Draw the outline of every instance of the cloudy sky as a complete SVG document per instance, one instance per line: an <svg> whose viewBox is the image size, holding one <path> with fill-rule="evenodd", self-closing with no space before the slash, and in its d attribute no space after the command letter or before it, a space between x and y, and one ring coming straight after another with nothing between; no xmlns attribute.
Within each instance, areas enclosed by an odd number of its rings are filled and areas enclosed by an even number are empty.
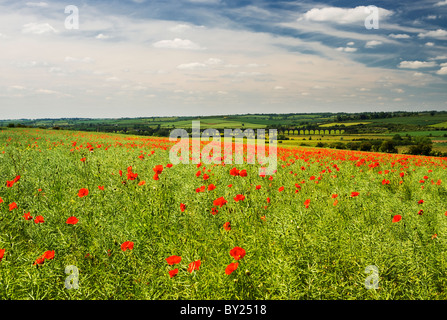
<svg viewBox="0 0 447 320"><path fill-rule="evenodd" d="M78 117L134 117L176 115L203 115L259 113L345 112L397 110L447 110L447 0L349 1L282 1L184 0L20 1L0 0L0 119Z"/></svg>

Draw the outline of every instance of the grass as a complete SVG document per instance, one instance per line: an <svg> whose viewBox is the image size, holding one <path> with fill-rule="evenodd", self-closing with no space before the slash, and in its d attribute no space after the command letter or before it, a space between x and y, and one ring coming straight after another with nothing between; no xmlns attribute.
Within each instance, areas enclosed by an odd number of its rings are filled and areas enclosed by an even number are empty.
<svg viewBox="0 0 447 320"><path fill-rule="evenodd" d="M0 264L0 299L7 299L374 299L446 299L447 222L445 200L446 163L444 159L305 148L278 148L278 171L271 178L258 176L259 165L181 164L168 168L170 142L166 139L143 138L123 135L28 129L9 129L0 133L0 198L0 249L6 249ZM379 289L365 289L365 267L376 265L379 271ZM230 276L224 272L227 265L236 261L228 252L237 245L247 251L237 269ZM79 271L79 289L65 289L66 266L76 266ZM55 256L38 267L32 263L47 250L55 250ZM223 196L228 202L212 214L213 200ZM24 219L23 214L28 212L33 216L43 215L44 224ZM171 254L183 257L179 264L171 266L165 261ZM247 177L229 175L232 167L247 170ZM200 270L188 272L189 263L201 260ZM153 179L155 165L164 165L158 181ZM139 176L134 180L127 180L126 173L129 166ZM121 246L126 241L133 241L134 249L122 251ZM68 226L66 219L75 215L80 222ZM18 175L22 176L11 188L5 184ZM90 193L81 199L77 192L86 187ZM216 185L215 190L200 192L195 189ZM404 217L397 223L390 222L396 213ZM233 199L238 193L246 196L245 200L237 202ZM170 278L168 271L179 269L177 276ZM18 208L10 211L8 204L16 201ZM231 231L223 228L224 222L231 222ZM187 205L184 213L180 209L180 203ZM308 209L303 204L308 198L310 202ZM381 184L386 177L391 184ZM359 196L351 197L353 191L359 192Z"/></svg>

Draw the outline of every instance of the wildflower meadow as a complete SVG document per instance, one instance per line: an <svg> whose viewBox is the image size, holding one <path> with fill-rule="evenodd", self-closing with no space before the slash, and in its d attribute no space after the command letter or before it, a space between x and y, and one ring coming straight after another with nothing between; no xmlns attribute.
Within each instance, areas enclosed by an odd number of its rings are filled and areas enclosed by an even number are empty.
<svg viewBox="0 0 447 320"><path fill-rule="evenodd" d="M259 174L260 164L197 163L172 164L168 153L174 143L168 139L70 131L21 128L0 131L0 299L153 299L157 300L186 299L282 300L291 299L446 299L447 273L447 184L446 158L403 155L304 147L277 147L278 170L271 175Z"/></svg>

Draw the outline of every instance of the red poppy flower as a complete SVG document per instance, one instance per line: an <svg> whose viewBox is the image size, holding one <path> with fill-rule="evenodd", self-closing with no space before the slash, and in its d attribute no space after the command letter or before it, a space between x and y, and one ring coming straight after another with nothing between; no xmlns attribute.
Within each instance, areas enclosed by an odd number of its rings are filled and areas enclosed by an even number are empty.
<svg viewBox="0 0 447 320"><path fill-rule="evenodd" d="M179 270L178 269L177 267L176 269L170 270L169 273L170 278L171 278L177 275Z"/></svg>
<svg viewBox="0 0 447 320"><path fill-rule="evenodd" d="M392 223L399 222L402 218L402 216L398 214L399 215L395 215L392 220Z"/></svg>
<svg viewBox="0 0 447 320"><path fill-rule="evenodd" d="M199 260L198 260L191 262L188 266L188 272L192 273L195 270L199 270L200 264L201 266L201 261Z"/></svg>
<svg viewBox="0 0 447 320"><path fill-rule="evenodd" d="M424 199L423 201L422 199L418 201L418 204L423 204L424 203Z"/></svg>
<svg viewBox="0 0 447 320"><path fill-rule="evenodd" d="M338 194L332 194L331 197L333 198L337 198L338 196Z"/></svg>
<svg viewBox="0 0 447 320"><path fill-rule="evenodd" d="M210 184L208 187L208 191L211 191L215 189L217 187L213 184Z"/></svg>
<svg viewBox="0 0 447 320"><path fill-rule="evenodd" d="M245 196L241 194L238 194L238 196L237 194L235 198L234 196L234 200L237 201L235 202L242 201L245 199Z"/></svg>
<svg viewBox="0 0 447 320"><path fill-rule="evenodd" d="M237 246L230 250L230 254L235 260L239 260L243 258L245 256L246 252L243 248Z"/></svg>
<svg viewBox="0 0 447 320"><path fill-rule="evenodd" d="M119 170L119 174L122 178L122 170Z"/></svg>
<svg viewBox="0 0 447 320"><path fill-rule="evenodd" d="M230 222L225 222L223 226L223 227L226 231L230 231L231 229Z"/></svg>
<svg viewBox="0 0 447 320"><path fill-rule="evenodd" d="M86 160L86 158L84 157L80 159L81 162L85 162Z"/></svg>
<svg viewBox="0 0 447 320"><path fill-rule="evenodd" d="M351 197L355 197L359 195L359 192L351 192Z"/></svg>
<svg viewBox="0 0 447 320"><path fill-rule="evenodd" d="M209 175L208 174L204 174L203 177L204 181L205 180L209 179Z"/></svg>
<svg viewBox="0 0 447 320"><path fill-rule="evenodd" d="M168 168L170 168L174 165L170 163L165 166Z"/></svg>
<svg viewBox="0 0 447 320"><path fill-rule="evenodd" d="M68 224L74 225L77 224L79 220L76 217L72 216L73 217L69 217L66 221L67 225Z"/></svg>
<svg viewBox="0 0 447 320"><path fill-rule="evenodd" d="M181 202L180 207L181 212L184 212L186 208L186 205L182 203Z"/></svg>
<svg viewBox="0 0 447 320"><path fill-rule="evenodd" d="M176 264L180 263L182 258L179 256L173 255L167 258L166 259L167 263L170 265Z"/></svg>
<svg viewBox="0 0 447 320"><path fill-rule="evenodd" d="M284 186L282 186L277 190L280 192L282 192L284 190Z"/></svg>
<svg viewBox="0 0 447 320"><path fill-rule="evenodd" d="M338 200L337 199L333 202L333 206L336 206L338 204Z"/></svg>
<svg viewBox="0 0 447 320"><path fill-rule="evenodd" d="M422 215L423 214L423 210L422 209L418 211L418 215Z"/></svg>
<svg viewBox="0 0 447 320"><path fill-rule="evenodd" d="M153 180L159 180L159 177L157 173L155 173L153 177Z"/></svg>
<svg viewBox="0 0 447 320"><path fill-rule="evenodd" d="M266 221L266 216L264 215L260 217L261 220Z"/></svg>
<svg viewBox="0 0 447 320"><path fill-rule="evenodd" d="M163 170L163 166L161 165L156 165L153 169L154 172L158 174L161 174Z"/></svg>
<svg viewBox="0 0 447 320"><path fill-rule="evenodd" d="M3 200L0 196L0 203L3 203Z"/></svg>
<svg viewBox="0 0 447 320"><path fill-rule="evenodd" d="M8 181L7 179L6 186L8 187L12 187L14 185L14 181Z"/></svg>
<svg viewBox="0 0 447 320"><path fill-rule="evenodd" d="M44 223L44 219L43 216L39 215L34 219L34 221L36 224L39 223Z"/></svg>
<svg viewBox="0 0 447 320"><path fill-rule="evenodd" d="M244 177L248 176L247 175L247 171L244 169L240 171L239 172L239 176Z"/></svg>
<svg viewBox="0 0 447 320"><path fill-rule="evenodd" d="M200 176L202 172L200 171L201 170L197 171L195 175L198 177Z"/></svg>
<svg viewBox="0 0 447 320"><path fill-rule="evenodd" d="M144 185L146 182L143 180L142 180L137 184L140 186Z"/></svg>
<svg viewBox="0 0 447 320"><path fill-rule="evenodd" d="M9 205L9 211L11 211L17 208L17 204L14 202L10 204Z"/></svg>
<svg viewBox="0 0 447 320"><path fill-rule="evenodd" d="M257 185L256 187L256 191L257 190L261 189L261 185Z"/></svg>
<svg viewBox="0 0 447 320"><path fill-rule="evenodd" d="M98 186L99 191L100 190L104 190L104 186Z"/></svg>
<svg viewBox="0 0 447 320"><path fill-rule="evenodd" d="M43 264L45 260L43 257L38 257L40 258L37 258L33 264L34 265L35 265L39 266Z"/></svg>
<svg viewBox="0 0 447 320"><path fill-rule="evenodd" d="M132 250L134 246L134 243L131 241L124 241L126 242L122 243L121 248L122 251L126 251L127 249Z"/></svg>
<svg viewBox="0 0 447 320"><path fill-rule="evenodd" d="M0 261L3 259L5 251L5 249L0 249Z"/></svg>
<svg viewBox="0 0 447 320"><path fill-rule="evenodd" d="M45 259L50 260L54 258L55 251L53 250L51 251L46 251L43 255L42 257Z"/></svg>
<svg viewBox="0 0 447 320"><path fill-rule="evenodd" d="M24 220L32 220L33 217L31 215L29 211L28 213L26 213L22 216L26 219Z"/></svg>
<svg viewBox="0 0 447 320"><path fill-rule="evenodd" d="M221 197L213 201L213 205L216 206L223 207L221 206L225 205L228 201L223 198L225 197Z"/></svg>
<svg viewBox="0 0 447 320"><path fill-rule="evenodd" d="M229 184L227 187L231 188L232 186L232 184Z"/></svg>
<svg viewBox="0 0 447 320"><path fill-rule="evenodd" d="M227 266L225 270L225 274L229 275L238 268L238 262L235 262L231 263Z"/></svg>
<svg viewBox="0 0 447 320"><path fill-rule="evenodd" d="M268 202L266 203L270 203L270 198L268 196L266 201Z"/></svg>
<svg viewBox="0 0 447 320"><path fill-rule="evenodd" d="M310 203L310 199L306 199L304 203L304 205L307 209L309 207Z"/></svg>
<svg viewBox="0 0 447 320"><path fill-rule="evenodd" d="M234 169L233 167L230 171L230 175L234 176L238 176L239 175L239 171L238 169L234 167Z"/></svg>
<svg viewBox="0 0 447 320"><path fill-rule="evenodd" d="M78 193L78 196L81 198L88 195L89 192L88 189L84 188L81 188Z"/></svg>

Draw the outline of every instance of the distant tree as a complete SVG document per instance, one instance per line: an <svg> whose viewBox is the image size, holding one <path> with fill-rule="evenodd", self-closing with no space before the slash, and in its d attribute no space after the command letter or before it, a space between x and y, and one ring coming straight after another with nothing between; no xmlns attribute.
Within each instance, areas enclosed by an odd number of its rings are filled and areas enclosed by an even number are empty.
<svg viewBox="0 0 447 320"><path fill-rule="evenodd" d="M398 152L396 148L395 147L394 142L390 140L384 140L381 145L379 150L382 152L391 153L396 153Z"/></svg>
<svg viewBox="0 0 447 320"><path fill-rule="evenodd" d="M360 146L360 151L371 151L372 147L372 144L368 141L364 141L366 142L362 142Z"/></svg>
<svg viewBox="0 0 447 320"><path fill-rule="evenodd" d="M410 146L409 149L408 153L414 155L424 155L428 156L432 150L432 142L430 138L423 136L419 137L415 137L415 144Z"/></svg>

